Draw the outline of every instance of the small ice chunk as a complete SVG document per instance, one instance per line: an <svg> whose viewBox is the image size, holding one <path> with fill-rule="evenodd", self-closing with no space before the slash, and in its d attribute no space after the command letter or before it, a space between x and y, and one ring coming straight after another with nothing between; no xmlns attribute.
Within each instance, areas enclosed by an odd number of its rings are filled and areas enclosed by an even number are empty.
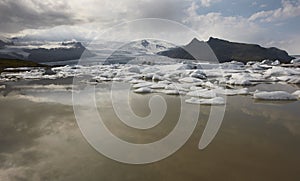
<svg viewBox="0 0 300 181"><path fill-rule="evenodd" d="M144 83L145 81L144 80L132 79L133 80L129 81L129 83L136 84L140 83Z"/></svg>
<svg viewBox="0 0 300 181"><path fill-rule="evenodd" d="M295 84L300 84L300 77L298 76L296 77L291 77L289 81L288 79L288 83Z"/></svg>
<svg viewBox="0 0 300 181"><path fill-rule="evenodd" d="M154 75L153 73L148 73L143 75L143 79L148 80L152 80L152 79Z"/></svg>
<svg viewBox="0 0 300 181"><path fill-rule="evenodd" d="M166 94L169 95L178 95L181 93L177 90L166 90L162 92Z"/></svg>
<svg viewBox="0 0 300 181"><path fill-rule="evenodd" d="M298 90L293 93L291 94L297 97L299 100L300 98L300 90Z"/></svg>
<svg viewBox="0 0 300 181"><path fill-rule="evenodd" d="M295 59L291 60L291 64L295 64L300 63L300 58Z"/></svg>
<svg viewBox="0 0 300 181"><path fill-rule="evenodd" d="M215 92L211 90L203 89L202 90L200 89L198 90L192 91L187 93L188 96L197 97L209 98L213 98L217 96Z"/></svg>
<svg viewBox="0 0 300 181"><path fill-rule="evenodd" d="M140 71L139 67L135 66L131 67L130 67L126 70L129 72L136 73L140 73Z"/></svg>
<svg viewBox="0 0 300 181"><path fill-rule="evenodd" d="M252 84L250 80L250 79L254 77L251 77L249 74L244 74L240 73L236 74L233 74L230 79L230 80L227 81L227 84L234 85L240 85L244 86L248 85L252 85Z"/></svg>
<svg viewBox="0 0 300 181"><path fill-rule="evenodd" d="M171 84L171 82L167 80L162 80L164 81L158 81L158 84Z"/></svg>
<svg viewBox="0 0 300 181"><path fill-rule="evenodd" d="M277 78L277 79L284 82L289 82L287 81L291 80L292 76L280 76L275 78Z"/></svg>
<svg viewBox="0 0 300 181"><path fill-rule="evenodd" d="M277 66L280 65L280 61L278 60L276 60L270 64L273 66Z"/></svg>
<svg viewBox="0 0 300 181"><path fill-rule="evenodd" d="M143 87L139 88L133 91L136 93L142 93L140 94L147 93L152 93L153 91L153 90L147 87Z"/></svg>
<svg viewBox="0 0 300 181"><path fill-rule="evenodd" d="M5 89L6 87L6 85L0 85L0 89Z"/></svg>
<svg viewBox="0 0 300 181"><path fill-rule="evenodd" d="M185 101L186 103L195 104L210 105L224 105L225 103L225 102L224 98L220 97L217 97L209 99L201 99L193 97Z"/></svg>
<svg viewBox="0 0 300 181"><path fill-rule="evenodd" d="M150 67L145 68L142 70L141 71L141 72L146 74L149 73L154 73L160 71L160 69L157 69L159 68L152 66L148 66Z"/></svg>
<svg viewBox="0 0 300 181"><path fill-rule="evenodd" d="M177 85L172 84L165 86L165 88L163 89L168 90L175 90L179 89L175 86Z"/></svg>
<svg viewBox="0 0 300 181"><path fill-rule="evenodd" d="M208 77L206 75L203 71L198 70L194 71L194 72L190 74L190 78L191 77L199 79L205 79Z"/></svg>
<svg viewBox="0 0 300 181"><path fill-rule="evenodd" d="M163 77L159 75L156 74L152 76L152 80L155 81L159 81L163 80Z"/></svg>
<svg viewBox="0 0 300 181"><path fill-rule="evenodd" d="M186 77L178 80L180 81L178 82L189 83L193 83L202 82L202 80L197 78L190 77Z"/></svg>
<svg viewBox="0 0 300 181"><path fill-rule="evenodd" d="M153 84L149 82L142 82L144 83L140 83L133 85L133 88L137 88L148 87L152 86Z"/></svg>
<svg viewBox="0 0 300 181"><path fill-rule="evenodd" d="M249 90L248 88L236 89L238 90L228 89L219 88L217 89L212 90L218 94L227 95L227 96L242 95L247 95L249 94Z"/></svg>
<svg viewBox="0 0 300 181"><path fill-rule="evenodd" d="M256 91L253 96L255 98L253 99L266 100L296 100L296 96L293 95L287 92L283 91L275 91L271 92L261 91Z"/></svg>
<svg viewBox="0 0 300 181"><path fill-rule="evenodd" d="M149 87L152 89L164 89L167 85L168 84L164 84L158 83L159 84L154 84Z"/></svg>

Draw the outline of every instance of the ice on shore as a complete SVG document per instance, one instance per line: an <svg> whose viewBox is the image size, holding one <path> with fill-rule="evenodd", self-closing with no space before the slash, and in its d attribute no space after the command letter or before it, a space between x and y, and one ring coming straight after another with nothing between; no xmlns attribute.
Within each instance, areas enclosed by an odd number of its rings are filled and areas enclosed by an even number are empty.
<svg viewBox="0 0 300 181"><path fill-rule="evenodd" d="M264 100L297 100L296 96L284 91L274 91L270 92L264 91L256 91L253 96L255 98L253 99Z"/></svg>
<svg viewBox="0 0 300 181"><path fill-rule="evenodd" d="M225 103L225 102L224 98L220 97L216 97L209 99L201 99L193 97L190 97L192 98L186 100L185 102L188 103L193 104L208 105L224 105Z"/></svg>

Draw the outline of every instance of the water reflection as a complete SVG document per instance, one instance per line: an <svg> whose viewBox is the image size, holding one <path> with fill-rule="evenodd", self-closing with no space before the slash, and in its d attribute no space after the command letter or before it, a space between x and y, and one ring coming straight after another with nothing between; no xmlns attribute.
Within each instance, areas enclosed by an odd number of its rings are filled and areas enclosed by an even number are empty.
<svg viewBox="0 0 300 181"><path fill-rule="evenodd" d="M6 181L11 180L28 180L32 181L47 180L136 180L278 180L300 180L298 169L300 162L300 127L299 114L300 101L281 104L274 103L256 102L249 96L238 96L228 97L228 103L223 123L216 137L208 147L201 152L198 148L198 144L209 115L210 106L201 106L201 110L198 124L192 136L180 150L170 157L161 161L152 164L136 166L118 163L103 156L91 148L82 136L76 124L72 107L69 103L70 97L63 95L70 95L68 91L60 91L61 96L56 98L57 92L53 91L36 93L23 90L14 90L5 96L0 97L0 180ZM105 117L105 123L113 133L125 140L138 143L152 142L163 137L173 129L177 121L180 100L175 96L165 96L168 106L168 111L162 122L152 129L144 131L136 130L125 126L116 116L112 110L110 102L105 100L105 86L101 86L103 91L98 94L98 104L104 109L99 109L101 115ZM131 94L131 104L134 111L139 115L144 116L149 113L148 102L150 95ZM44 98L52 101L43 102L46 100L34 101L25 96ZM296 89L293 87L284 87L290 90ZM25 97L19 97L21 93ZM278 89L284 88L280 85ZM61 100L56 102L55 98ZM189 105L191 109L194 105Z"/></svg>

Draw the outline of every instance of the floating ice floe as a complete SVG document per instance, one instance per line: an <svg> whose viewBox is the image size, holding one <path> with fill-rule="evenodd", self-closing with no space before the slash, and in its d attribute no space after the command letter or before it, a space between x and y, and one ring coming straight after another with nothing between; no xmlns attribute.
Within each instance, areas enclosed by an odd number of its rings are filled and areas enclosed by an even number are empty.
<svg viewBox="0 0 300 181"><path fill-rule="evenodd" d="M252 77L248 74L245 74L240 73L236 74L232 74L231 77L226 83L232 85L239 85L243 86L252 85L254 84L249 80L254 77Z"/></svg>
<svg viewBox="0 0 300 181"><path fill-rule="evenodd" d="M145 83L145 82L144 80L134 79L133 79L128 82L132 84Z"/></svg>
<svg viewBox="0 0 300 181"><path fill-rule="evenodd" d="M149 87L152 89L164 89L167 85L168 84L156 83L158 84L154 84Z"/></svg>
<svg viewBox="0 0 300 181"><path fill-rule="evenodd" d="M211 90L204 89L200 89L198 90L192 91L187 93L187 96L197 97L208 98L213 98L217 96L215 92Z"/></svg>
<svg viewBox="0 0 300 181"><path fill-rule="evenodd" d="M292 84L300 84L300 76L294 76L296 75L292 76L288 75L287 76L283 76L277 77L275 78L280 81L285 82Z"/></svg>
<svg viewBox="0 0 300 181"><path fill-rule="evenodd" d="M220 88L212 90L218 94L230 96L239 95L247 95L249 94L249 90L248 88L236 89L227 89Z"/></svg>
<svg viewBox="0 0 300 181"><path fill-rule="evenodd" d="M186 77L178 80L180 81L178 82L187 83L193 83L202 82L202 80L197 78L190 77Z"/></svg>
<svg viewBox="0 0 300 181"><path fill-rule="evenodd" d="M140 83L133 85L133 88L140 88L145 87L149 87L153 85L153 83L149 82L142 82L144 83Z"/></svg>
<svg viewBox="0 0 300 181"><path fill-rule="evenodd" d="M0 89L5 89L6 87L6 85L0 85Z"/></svg>
<svg viewBox="0 0 300 181"><path fill-rule="evenodd" d="M202 71L198 70L195 71L190 74L190 78L191 77L199 79L206 79L207 78L206 74Z"/></svg>
<svg viewBox="0 0 300 181"><path fill-rule="evenodd" d="M165 90L162 92L168 95L180 95L180 92L177 90Z"/></svg>
<svg viewBox="0 0 300 181"><path fill-rule="evenodd" d="M298 90L293 93L291 94L297 97L299 100L300 98L300 90Z"/></svg>
<svg viewBox="0 0 300 181"><path fill-rule="evenodd" d="M147 93L151 93L155 92L151 89L147 87L143 87L139 88L133 91L136 93L140 93L143 94Z"/></svg>
<svg viewBox="0 0 300 181"><path fill-rule="evenodd" d="M209 99L201 99L193 97L190 97L192 98L186 100L185 102L187 103L194 104L209 105L224 105L225 103L225 102L224 98L220 97L216 97Z"/></svg>
<svg viewBox="0 0 300 181"><path fill-rule="evenodd" d="M267 70L264 74L266 75L264 76L277 76L292 75L300 75L300 69L298 68L293 68L277 67L272 67L272 68Z"/></svg>
<svg viewBox="0 0 300 181"><path fill-rule="evenodd" d="M263 100L297 100L296 96L284 91L274 91L270 92L262 91L258 91L254 92L254 96L253 94L254 99Z"/></svg>
<svg viewBox="0 0 300 181"><path fill-rule="evenodd" d="M130 66L127 70L130 72L135 73L140 73L141 72L139 67L135 66L131 67Z"/></svg>
<svg viewBox="0 0 300 181"><path fill-rule="evenodd" d="M295 77L291 77L287 82L293 84L300 84L300 76L293 76Z"/></svg>

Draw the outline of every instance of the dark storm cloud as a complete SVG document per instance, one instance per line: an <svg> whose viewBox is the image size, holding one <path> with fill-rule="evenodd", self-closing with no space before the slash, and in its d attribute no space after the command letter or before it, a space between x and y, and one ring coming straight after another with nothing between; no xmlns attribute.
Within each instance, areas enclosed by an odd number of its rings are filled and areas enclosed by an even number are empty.
<svg viewBox="0 0 300 181"><path fill-rule="evenodd" d="M17 32L24 29L31 28L39 28L50 27L58 25L67 24L73 24L80 21L73 16L71 12L68 11L69 7L66 2L57 3L49 1L25 0L13 0L15 1L7 0L2 0L0 3L0 32L11 33Z"/></svg>

